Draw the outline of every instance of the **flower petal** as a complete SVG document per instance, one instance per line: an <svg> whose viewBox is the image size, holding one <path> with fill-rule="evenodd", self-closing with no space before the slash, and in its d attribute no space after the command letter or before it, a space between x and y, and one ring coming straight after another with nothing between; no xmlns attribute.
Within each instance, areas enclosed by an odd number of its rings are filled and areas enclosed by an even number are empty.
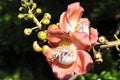
<svg viewBox="0 0 120 80"><path fill-rule="evenodd" d="M93 61L90 55L86 52L82 50L81 50L79 51L78 52L78 57L76 63L76 65L75 72L79 74L84 74L88 72L89 70L90 72L90 70L93 66Z"/></svg>
<svg viewBox="0 0 120 80"><path fill-rule="evenodd" d="M69 31L73 31L75 26L77 25L77 23L81 17L84 11L85 10L81 7L79 2L74 2L76 3L69 4L68 7L67 11L62 13L60 17L60 28L64 31L68 32Z"/></svg>
<svg viewBox="0 0 120 80"><path fill-rule="evenodd" d="M98 34L97 30L91 27L89 30L90 32L90 37L89 38L92 45L93 45L97 42L98 38Z"/></svg>
<svg viewBox="0 0 120 80"><path fill-rule="evenodd" d="M56 60L52 65L52 69L56 76L57 77L61 80L68 80L73 74L75 68L75 64L74 63L69 65L65 65L61 64Z"/></svg>
<svg viewBox="0 0 120 80"><path fill-rule="evenodd" d="M69 34L65 32L60 29L56 28L50 28L52 29L48 29L47 33L48 31L48 43L51 45L55 46L62 40L70 39L69 38Z"/></svg>
<svg viewBox="0 0 120 80"><path fill-rule="evenodd" d="M85 10L81 7L79 2L76 2L74 3L68 5L67 13L66 11L67 16L66 16L68 20L68 22L69 22L71 26L75 26L76 23L77 25L77 23L81 17L84 11Z"/></svg>
<svg viewBox="0 0 120 80"><path fill-rule="evenodd" d="M88 50L91 46L91 44L89 40L89 35L83 32L76 32L72 33L71 31L71 37L72 41L76 46L78 49L83 50Z"/></svg>

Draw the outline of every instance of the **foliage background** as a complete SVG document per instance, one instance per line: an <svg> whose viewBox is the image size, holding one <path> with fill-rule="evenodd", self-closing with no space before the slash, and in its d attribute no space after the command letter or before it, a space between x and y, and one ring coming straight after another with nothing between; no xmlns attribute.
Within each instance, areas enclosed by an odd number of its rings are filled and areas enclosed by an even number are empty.
<svg viewBox="0 0 120 80"><path fill-rule="evenodd" d="M35 39L36 41L36 35L34 32L33 34L29 36L25 36L23 32L24 28L26 27L30 27L34 25L31 21L27 21L18 19L17 16L19 13L18 9L21 5L21 4L20 0L1 0L0 3L0 80L57 80L54 76L51 70L44 57L41 53L34 52L32 48L32 44ZM118 29L117 27L120 20L120 8L119 3L120 5L120 0L70 0L35 0L35 1L38 5L38 7L42 8L43 12L47 12L51 13L52 16L51 23L55 23L59 21L59 17L61 13L67 9L67 5L73 2L78 1L79 1L85 10L83 17L88 17L91 22L91 26L98 29L99 34L102 35L106 36L109 40L114 40L113 35L114 32ZM88 73L84 75L80 75L77 79L78 80L109 80L116 80L120 79L119 64L120 66L120 56L118 56L119 52L117 52L115 48L109 48L111 49L106 49L102 50L104 62L100 64L94 64L94 68Z"/></svg>

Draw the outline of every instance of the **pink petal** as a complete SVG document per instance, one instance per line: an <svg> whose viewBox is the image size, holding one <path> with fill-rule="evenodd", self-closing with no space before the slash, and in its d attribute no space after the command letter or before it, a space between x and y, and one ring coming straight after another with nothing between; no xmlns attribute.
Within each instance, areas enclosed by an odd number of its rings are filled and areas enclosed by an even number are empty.
<svg viewBox="0 0 120 80"><path fill-rule="evenodd" d="M82 50L81 50L79 51L78 52L78 57L76 63L76 65L75 72L79 74L84 74L91 70L91 69L93 66L93 61L90 55L86 52Z"/></svg>
<svg viewBox="0 0 120 80"><path fill-rule="evenodd" d="M70 24L70 25L74 27L77 22L78 22L82 15L84 11L85 10L81 7L79 2L76 2L74 3L68 5L67 13L66 11L67 16L66 16L68 21Z"/></svg>
<svg viewBox="0 0 120 80"><path fill-rule="evenodd" d="M63 38L64 40L69 38L69 35L60 29L54 28L50 28L52 29L48 29L47 33L48 31L48 43L51 45L57 45Z"/></svg>
<svg viewBox="0 0 120 80"><path fill-rule="evenodd" d="M62 30L61 32L61 29L56 29L58 28L54 29L56 28L50 28L52 29L48 29L47 33L48 31L48 43L52 46L57 46L58 44L61 40L60 35L63 35L64 34Z"/></svg>
<svg viewBox="0 0 120 80"><path fill-rule="evenodd" d="M98 34L97 30L91 27L89 31L90 31L90 35L89 33L90 37L89 38L92 45L93 45L97 42L98 38Z"/></svg>
<svg viewBox="0 0 120 80"><path fill-rule="evenodd" d="M71 31L71 36L72 42L76 45L78 49L87 50L91 47L91 44L89 40L89 35L83 32L76 32L72 33Z"/></svg>
<svg viewBox="0 0 120 80"><path fill-rule="evenodd" d="M69 4L66 12L63 12L60 17L60 28L65 31L68 32L68 31L72 31L77 23L81 17L84 11L85 10L81 7L79 2L74 2L76 3Z"/></svg>
<svg viewBox="0 0 120 80"><path fill-rule="evenodd" d="M70 25L67 19L66 14L67 16L66 12L63 12L60 17L60 27L64 32L68 32L72 30Z"/></svg>
<svg viewBox="0 0 120 80"><path fill-rule="evenodd" d="M52 65L52 69L56 76L57 77L61 80L69 80L67 79L71 77L73 73L75 68L75 64L74 63L69 65L65 65L61 64L56 60Z"/></svg>

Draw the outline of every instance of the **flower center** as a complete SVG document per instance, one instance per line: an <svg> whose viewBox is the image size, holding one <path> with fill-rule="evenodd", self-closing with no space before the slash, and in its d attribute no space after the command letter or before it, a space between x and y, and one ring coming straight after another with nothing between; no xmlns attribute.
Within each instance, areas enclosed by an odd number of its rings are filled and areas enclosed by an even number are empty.
<svg viewBox="0 0 120 80"><path fill-rule="evenodd" d="M76 60L77 56L77 54L76 47L74 45L67 42L62 42L58 47L53 50L53 57L57 59L61 64L67 65L72 63Z"/></svg>
<svg viewBox="0 0 120 80"><path fill-rule="evenodd" d="M86 18L81 18L80 20L74 28L74 32L78 32L76 31L80 32L84 32L88 34L89 34L89 29L90 23L88 19Z"/></svg>

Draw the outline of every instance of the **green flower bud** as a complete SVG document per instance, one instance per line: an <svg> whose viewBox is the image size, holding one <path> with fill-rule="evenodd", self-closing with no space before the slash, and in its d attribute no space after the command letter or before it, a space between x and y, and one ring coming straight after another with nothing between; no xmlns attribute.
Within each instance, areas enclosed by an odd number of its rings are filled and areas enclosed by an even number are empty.
<svg viewBox="0 0 120 80"><path fill-rule="evenodd" d="M48 25L50 23L50 19L44 18L42 21L43 24Z"/></svg>
<svg viewBox="0 0 120 80"><path fill-rule="evenodd" d="M30 15L29 13L27 17L30 19L32 19L34 16L34 14L30 13Z"/></svg>
<svg viewBox="0 0 120 80"><path fill-rule="evenodd" d="M50 13L45 13L44 16L44 18L51 19L51 17Z"/></svg>
<svg viewBox="0 0 120 80"><path fill-rule="evenodd" d="M36 11L37 14L41 14L42 12L43 11L39 8L37 8Z"/></svg>
<svg viewBox="0 0 120 80"><path fill-rule="evenodd" d="M18 14L18 18L20 19L24 18L24 14Z"/></svg>
<svg viewBox="0 0 120 80"><path fill-rule="evenodd" d="M32 4L29 2L25 2L26 7L27 6L30 6Z"/></svg>
<svg viewBox="0 0 120 80"><path fill-rule="evenodd" d="M30 35L32 33L32 29L30 28L25 28L24 31L25 36L26 35Z"/></svg>
<svg viewBox="0 0 120 80"><path fill-rule="evenodd" d="M20 6L19 11L22 11L23 9L23 7L21 7Z"/></svg>
<svg viewBox="0 0 120 80"><path fill-rule="evenodd" d="M58 28L60 27L56 24L50 24L48 27L48 29L53 28Z"/></svg>
<svg viewBox="0 0 120 80"><path fill-rule="evenodd" d="M45 40L47 39L47 32L45 31L39 31L37 35L39 39L44 41Z"/></svg>
<svg viewBox="0 0 120 80"><path fill-rule="evenodd" d="M38 6L37 5L36 3L32 3L32 9L34 9Z"/></svg>

